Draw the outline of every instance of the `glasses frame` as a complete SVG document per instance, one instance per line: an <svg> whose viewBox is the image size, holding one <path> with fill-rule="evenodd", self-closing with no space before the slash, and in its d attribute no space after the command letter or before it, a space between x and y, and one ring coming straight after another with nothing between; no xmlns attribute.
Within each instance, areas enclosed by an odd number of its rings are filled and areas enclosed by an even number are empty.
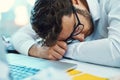
<svg viewBox="0 0 120 80"><path fill-rule="evenodd" d="M84 27L84 26L80 21L76 11L74 6L72 6L73 13L74 13L77 19L78 23L77 26L75 23L74 28L71 34L65 41L67 44L71 44L73 41L74 40L76 39L72 38L72 37L77 35L81 33L83 31ZM82 25L82 28L80 32L76 34L74 34L76 30L79 26L80 25Z"/></svg>

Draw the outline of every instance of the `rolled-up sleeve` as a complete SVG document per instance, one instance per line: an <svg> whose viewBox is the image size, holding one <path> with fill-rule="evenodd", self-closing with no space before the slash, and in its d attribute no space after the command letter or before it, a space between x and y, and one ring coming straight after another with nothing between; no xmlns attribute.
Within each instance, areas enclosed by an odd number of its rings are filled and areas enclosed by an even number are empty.
<svg viewBox="0 0 120 80"><path fill-rule="evenodd" d="M24 27L19 30L12 36L11 41L15 49L20 53L25 54L23 55L28 55L28 52L32 45L36 43L35 41L36 35L34 31L32 30L31 26L28 26Z"/></svg>

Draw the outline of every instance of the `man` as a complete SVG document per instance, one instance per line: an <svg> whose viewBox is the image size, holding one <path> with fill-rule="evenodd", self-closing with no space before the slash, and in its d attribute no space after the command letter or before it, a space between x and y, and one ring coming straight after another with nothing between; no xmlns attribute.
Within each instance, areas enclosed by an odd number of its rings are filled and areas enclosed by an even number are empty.
<svg viewBox="0 0 120 80"><path fill-rule="evenodd" d="M120 67L120 29L120 7L119 5L120 1L118 0L66 0L37 0L34 7L32 11L31 20L32 28L30 27L25 27L17 32L12 38L12 41L15 48L21 53L32 56L48 59L54 60L58 60L62 58L63 56L71 58L80 61L88 62L105 65L111 66ZM43 39L38 42L38 43L35 42L39 37ZM21 37L23 38L18 38Z"/></svg>

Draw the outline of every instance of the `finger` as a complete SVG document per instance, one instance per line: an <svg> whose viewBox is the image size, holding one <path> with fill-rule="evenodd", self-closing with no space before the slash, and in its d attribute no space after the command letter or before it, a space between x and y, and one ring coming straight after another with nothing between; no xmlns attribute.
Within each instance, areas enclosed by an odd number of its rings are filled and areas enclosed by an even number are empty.
<svg viewBox="0 0 120 80"><path fill-rule="evenodd" d="M55 46L50 48L49 54L53 56L57 59L61 59L65 53L65 50L60 47L57 45Z"/></svg>
<svg viewBox="0 0 120 80"><path fill-rule="evenodd" d="M42 51L43 50L41 54L40 54L42 57L43 58L51 60L56 60L56 58L55 57L51 55L53 51L50 47L42 47Z"/></svg>
<svg viewBox="0 0 120 80"><path fill-rule="evenodd" d="M62 48L62 49L67 50L67 43L66 43L63 41L57 41L57 45Z"/></svg>
<svg viewBox="0 0 120 80"><path fill-rule="evenodd" d="M52 46L50 49L49 47L48 54L49 55L48 58L52 60L57 60L62 58L62 54L61 56L60 53L56 52L53 48Z"/></svg>
<svg viewBox="0 0 120 80"><path fill-rule="evenodd" d="M57 60L53 55L49 55L47 59L52 60Z"/></svg>
<svg viewBox="0 0 120 80"><path fill-rule="evenodd" d="M62 59L63 56L58 53L55 51L51 54L51 55L56 58L56 60Z"/></svg>
<svg viewBox="0 0 120 80"><path fill-rule="evenodd" d="M53 50L62 56L64 55L66 50L62 48L58 45L55 45L53 48Z"/></svg>

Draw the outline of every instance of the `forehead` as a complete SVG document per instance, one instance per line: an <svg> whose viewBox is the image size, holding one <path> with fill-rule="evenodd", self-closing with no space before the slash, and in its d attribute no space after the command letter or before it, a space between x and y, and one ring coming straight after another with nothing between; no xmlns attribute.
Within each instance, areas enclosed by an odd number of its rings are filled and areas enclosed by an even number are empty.
<svg viewBox="0 0 120 80"><path fill-rule="evenodd" d="M73 14L69 15L70 16L67 15L62 17L62 30L59 36L59 40L64 40L68 37L69 37L72 31L73 31L73 27L75 23L75 19Z"/></svg>
<svg viewBox="0 0 120 80"><path fill-rule="evenodd" d="M73 14L69 15L64 15L62 18L62 28L66 27L67 26L73 26L75 23L75 19Z"/></svg>

